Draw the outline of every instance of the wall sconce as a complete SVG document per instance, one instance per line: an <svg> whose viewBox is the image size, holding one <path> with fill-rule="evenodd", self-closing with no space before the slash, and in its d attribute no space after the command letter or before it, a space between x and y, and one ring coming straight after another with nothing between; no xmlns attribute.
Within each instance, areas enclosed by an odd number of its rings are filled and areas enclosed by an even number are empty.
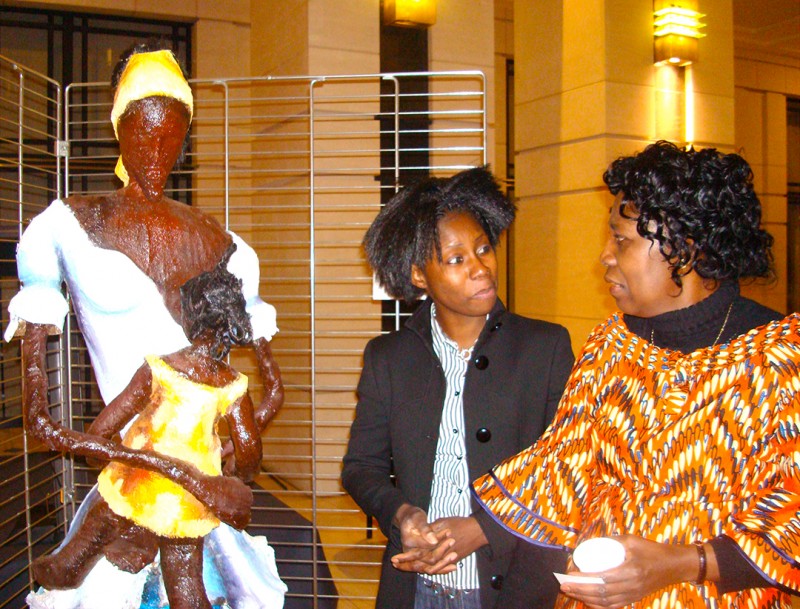
<svg viewBox="0 0 800 609"><path fill-rule="evenodd" d="M390 25L410 27L425 27L434 25L436 17L436 9L435 0L383 0L383 24Z"/></svg>
<svg viewBox="0 0 800 609"><path fill-rule="evenodd" d="M697 40L706 35L699 31L706 25L699 21L705 15L691 9L671 5L654 11L654 56L656 65L671 64L669 65L685 66L697 60Z"/></svg>

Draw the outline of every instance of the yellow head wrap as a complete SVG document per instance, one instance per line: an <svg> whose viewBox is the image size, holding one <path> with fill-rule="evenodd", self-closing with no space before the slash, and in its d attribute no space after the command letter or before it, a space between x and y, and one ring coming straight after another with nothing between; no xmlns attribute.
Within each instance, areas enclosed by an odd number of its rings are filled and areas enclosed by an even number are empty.
<svg viewBox="0 0 800 609"><path fill-rule="evenodd" d="M118 139L117 127L120 116L124 113L130 103L147 97L156 96L171 97L184 103L188 108L191 120L193 113L193 98L191 90L180 68L171 51L162 50L131 55L118 83L111 115L111 119L115 134ZM120 157L114 172L126 186L130 180Z"/></svg>

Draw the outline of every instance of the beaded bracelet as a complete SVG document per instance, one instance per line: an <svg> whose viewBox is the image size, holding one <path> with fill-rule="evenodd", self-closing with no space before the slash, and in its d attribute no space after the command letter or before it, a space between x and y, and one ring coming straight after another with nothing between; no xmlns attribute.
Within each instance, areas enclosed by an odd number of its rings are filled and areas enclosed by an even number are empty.
<svg viewBox="0 0 800 609"><path fill-rule="evenodd" d="M706 552L702 541L693 542L697 549L699 562L699 566L697 579L693 583L696 585L700 585L706 580L707 566Z"/></svg>

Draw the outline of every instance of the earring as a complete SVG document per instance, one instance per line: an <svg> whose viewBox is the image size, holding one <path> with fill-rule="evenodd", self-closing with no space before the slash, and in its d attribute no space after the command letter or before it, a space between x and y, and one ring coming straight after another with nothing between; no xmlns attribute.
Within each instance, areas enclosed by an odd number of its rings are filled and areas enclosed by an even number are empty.
<svg viewBox="0 0 800 609"><path fill-rule="evenodd" d="M679 262L679 266L677 266L677 271L679 276L684 276L689 274L693 269L693 259L686 260L686 262L682 258Z"/></svg>

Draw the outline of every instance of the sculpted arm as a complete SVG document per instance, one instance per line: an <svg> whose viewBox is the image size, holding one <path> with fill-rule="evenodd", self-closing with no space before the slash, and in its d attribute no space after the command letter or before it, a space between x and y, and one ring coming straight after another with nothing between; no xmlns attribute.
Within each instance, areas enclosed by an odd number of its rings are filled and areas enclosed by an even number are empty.
<svg viewBox="0 0 800 609"><path fill-rule="evenodd" d="M245 472L243 479L250 479L260 463L262 446L260 440L260 435L280 409L284 400L284 391L279 367L273 356L269 342L266 338L261 337L256 339L253 343L264 391L263 398L254 410L250 396L246 397L249 404L247 408L258 436L258 464L241 466L238 462L240 456L233 435L233 428L231 427L231 439L224 444L222 455L226 475L235 475L235 472ZM242 427L243 438L247 439L245 445L250 441L248 428ZM244 420L240 420L239 425L245 425ZM238 416L246 416L243 411Z"/></svg>
<svg viewBox="0 0 800 609"><path fill-rule="evenodd" d="M127 387L110 403L104 408L88 428L87 433L105 438L110 439L122 430L125 425L149 403L152 378L149 367L143 365L137 370Z"/></svg>
<svg viewBox="0 0 800 609"><path fill-rule="evenodd" d="M256 423L253 410L253 404L250 396L246 393L230 407L225 416L227 421L235 458L228 461L225 466L225 475L235 475L245 481L251 480L258 471L261 463L262 453L262 445L259 428Z"/></svg>
<svg viewBox="0 0 800 609"><path fill-rule="evenodd" d="M284 393L280 370L271 350L270 340L278 332L275 308L262 300L259 294L260 269L258 257L253 249L234 233L230 233L236 248L227 265L227 270L242 280L242 291L252 326L254 339L253 347L264 389L264 396L255 409L255 418L260 431L264 430L270 421L283 405ZM226 446L225 454L231 453L230 446Z"/></svg>
<svg viewBox="0 0 800 609"><path fill-rule="evenodd" d="M264 389L264 396L255 411L255 418L259 431L263 431L282 406L284 399L284 390L279 367L272 353L269 341L262 337L255 340L253 344Z"/></svg>
<svg viewBox="0 0 800 609"><path fill-rule="evenodd" d="M221 476L207 476L191 464L150 451L140 451L128 448L114 441L95 435L74 431L54 421L49 415L46 359L47 325L27 323L23 341L22 354L25 382L25 388L23 397L25 425L28 433L51 449L105 461L116 460L128 465L156 472L180 485L215 512L220 519L242 529L247 524L252 500L252 491L238 479ZM132 385L108 406L118 406L123 411L139 411L144 394L139 387ZM118 424L118 420L113 424L100 422L106 431L112 430ZM138 372L134 379L141 378Z"/></svg>

